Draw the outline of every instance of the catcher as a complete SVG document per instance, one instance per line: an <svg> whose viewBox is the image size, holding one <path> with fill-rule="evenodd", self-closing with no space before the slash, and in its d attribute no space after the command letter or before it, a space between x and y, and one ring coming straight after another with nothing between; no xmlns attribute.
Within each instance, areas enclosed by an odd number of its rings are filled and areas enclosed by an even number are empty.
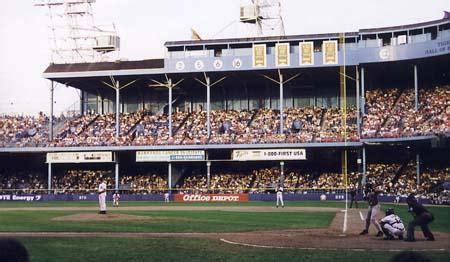
<svg viewBox="0 0 450 262"><path fill-rule="evenodd" d="M386 216L379 221L379 223L381 226L382 230L385 235L384 239L387 240L394 240L396 236L399 240L403 240L403 234L405 230L404 224L403 223L399 216L395 215L394 209L390 208L385 211Z"/></svg>

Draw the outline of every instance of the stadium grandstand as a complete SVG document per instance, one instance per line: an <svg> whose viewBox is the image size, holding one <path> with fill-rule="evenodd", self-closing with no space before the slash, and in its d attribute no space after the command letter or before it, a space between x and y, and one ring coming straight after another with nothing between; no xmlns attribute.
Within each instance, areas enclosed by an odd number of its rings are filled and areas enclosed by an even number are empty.
<svg viewBox="0 0 450 262"><path fill-rule="evenodd" d="M42 74L51 84L52 100L54 87L69 86L81 91L79 114L54 116L52 102L50 114L39 113L39 117L0 115L0 191L6 193L43 195L43 199L96 199L96 188L101 179L106 178L110 190L121 191L125 199L162 199L162 194L168 191L185 194L202 193L249 194L252 199L265 199L280 180L285 184L287 199L318 199L321 194L329 194L331 198L340 199L346 188L360 188L363 183L372 182L383 192L383 201L391 201L395 196L415 193L428 200L449 177L450 90L450 17L434 21L341 33L179 41L165 43L165 58L148 60L80 63L51 63Z"/></svg>

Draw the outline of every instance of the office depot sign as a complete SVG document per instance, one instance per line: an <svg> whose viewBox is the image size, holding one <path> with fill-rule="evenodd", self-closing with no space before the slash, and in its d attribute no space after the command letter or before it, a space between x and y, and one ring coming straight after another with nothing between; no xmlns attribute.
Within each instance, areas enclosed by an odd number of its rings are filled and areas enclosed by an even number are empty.
<svg viewBox="0 0 450 262"><path fill-rule="evenodd" d="M248 201L248 194L176 194L175 197L175 202L244 202Z"/></svg>

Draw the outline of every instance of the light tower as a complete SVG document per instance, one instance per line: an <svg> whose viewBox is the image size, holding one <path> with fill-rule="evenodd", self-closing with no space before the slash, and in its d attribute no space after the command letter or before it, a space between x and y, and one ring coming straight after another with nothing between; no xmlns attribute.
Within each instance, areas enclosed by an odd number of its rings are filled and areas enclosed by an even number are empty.
<svg viewBox="0 0 450 262"><path fill-rule="evenodd" d="M118 36L114 25L106 26L97 26L94 22L93 4L97 1L94 0L35 0L34 6L46 7L48 11L50 36L49 38L51 49L51 63L77 63L90 62L109 61L117 59L120 47L120 39Z"/></svg>
<svg viewBox="0 0 450 262"><path fill-rule="evenodd" d="M241 1L240 14L240 22L243 23L252 25L254 30L253 31L255 36L284 36L285 32L283 20L281 13L281 0L245 0Z"/></svg>

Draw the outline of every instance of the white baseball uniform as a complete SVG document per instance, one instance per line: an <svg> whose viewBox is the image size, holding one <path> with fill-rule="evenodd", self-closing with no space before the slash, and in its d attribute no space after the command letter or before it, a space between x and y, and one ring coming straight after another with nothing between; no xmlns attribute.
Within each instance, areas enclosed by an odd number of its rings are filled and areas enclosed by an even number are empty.
<svg viewBox="0 0 450 262"><path fill-rule="evenodd" d="M276 207L277 207L281 204L282 207L284 207L283 196L283 187L278 187L276 195L277 199Z"/></svg>
<svg viewBox="0 0 450 262"><path fill-rule="evenodd" d="M403 236L403 235L405 228L403 223L401 219L397 215L393 214L387 216L380 220L380 224L381 223L383 228L387 230L392 236Z"/></svg>
<svg viewBox="0 0 450 262"><path fill-rule="evenodd" d="M107 187L105 182L103 182L99 185L98 189L99 197L99 201L100 211L102 211L106 212L106 191Z"/></svg>
<svg viewBox="0 0 450 262"><path fill-rule="evenodd" d="M165 193L164 194L164 199L166 203L170 202L169 197L169 193L167 192Z"/></svg>
<svg viewBox="0 0 450 262"><path fill-rule="evenodd" d="M114 193L113 196L113 204L114 206L118 206L119 204L120 194L118 193Z"/></svg>

